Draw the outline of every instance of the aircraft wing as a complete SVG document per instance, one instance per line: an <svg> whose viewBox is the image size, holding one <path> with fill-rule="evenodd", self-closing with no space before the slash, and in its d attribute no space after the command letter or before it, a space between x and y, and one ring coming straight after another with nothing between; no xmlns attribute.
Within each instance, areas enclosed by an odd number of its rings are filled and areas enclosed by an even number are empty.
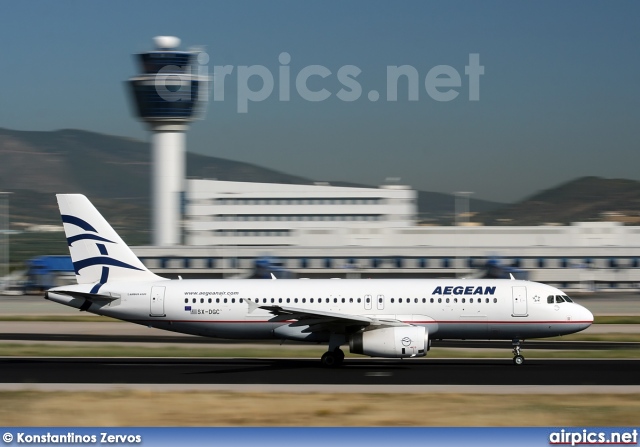
<svg viewBox="0 0 640 447"><path fill-rule="evenodd" d="M352 330L357 330L369 326L409 326L405 323L394 319L381 319L358 315L331 312L284 306L256 306L253 308L259 308L265 310L276 316L269 320L274 322L296 320L290 324L291 327L308 326L303 332L316 332L329 330L339 332L346 332L348 328Z"/></svg>

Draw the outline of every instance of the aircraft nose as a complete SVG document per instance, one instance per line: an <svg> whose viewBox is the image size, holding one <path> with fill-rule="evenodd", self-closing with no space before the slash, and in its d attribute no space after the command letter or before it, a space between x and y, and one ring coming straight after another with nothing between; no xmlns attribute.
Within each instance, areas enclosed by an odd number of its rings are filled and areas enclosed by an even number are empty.
<svg viewBox="0 0 640 447"><path fill-rule="evenodd" d="M593 323L594 319L594 317L591 311L590 311L586 308L580 305L579 304L579 308L578 319L586 324L585 328L589 326Z"/></svg>

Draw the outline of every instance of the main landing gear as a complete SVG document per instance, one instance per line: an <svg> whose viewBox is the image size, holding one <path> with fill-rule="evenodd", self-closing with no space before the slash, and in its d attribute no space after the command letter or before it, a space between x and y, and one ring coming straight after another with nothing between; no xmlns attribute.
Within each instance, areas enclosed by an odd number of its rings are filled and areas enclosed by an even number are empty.
<svg viewBox="0 0 640 447"><path fill-rule="evenodd" d="M332 368L341 366L343 362L345 355L343 351L339 348L336 348L332 351L328 351L323 354L321 358L321 362L324 367L328 367Z"/></svg>
<svg viewBox="0 0 640 447"><path fill-rule="evenodd" d="M330 334L329 342L328 351L323 354L321 358L322 366L332 368L341 366L343 362L345 355L343 351L340 348L341 345L345 344L346 338L344 334L334 333Z"/></svg>
<svg viewBox="0 0 640 447"><path fill-rule="evenodd" d="M514 356L513 359L513 363L518 366L522 365L524 362L525 358L521 355L520 340L515 338L512 342L513 349L512 351Z"/></svg>

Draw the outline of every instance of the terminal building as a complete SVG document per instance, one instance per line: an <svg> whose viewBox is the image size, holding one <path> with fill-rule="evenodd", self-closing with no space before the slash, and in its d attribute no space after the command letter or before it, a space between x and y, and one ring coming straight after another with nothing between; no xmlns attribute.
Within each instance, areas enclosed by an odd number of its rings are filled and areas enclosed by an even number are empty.
<svg viewBox="0 0 640 447"><path fill-rule="evenodd" d="M386 229L408 228L414 225L417 193L406 186L387 185L377 188L336 187L326 184L298 185L200 180L188 180L184 229L186 245L247 246L327 246L386 245L384 234Z"/></svg>
<svg viewBox="0 0 640 447"><path fill-rule="evenodd" d="M409 187L402 185L386 185L379 188L362 188L333 186L326 184L301 185L250 183L193 179L187 181L183 214L183 245L164 247L138 247L134 250L147 266L159 274L201 277L249 277L258 259L271 258L278 266L300 277L473 277L485 274L488 265L500 265L503 272L524 272L529 279L569 289L636 289L640 283L640 228L613 222L576 223L569 226L490 227L478 226L422 226L417 223L417 193Z"/></svg>

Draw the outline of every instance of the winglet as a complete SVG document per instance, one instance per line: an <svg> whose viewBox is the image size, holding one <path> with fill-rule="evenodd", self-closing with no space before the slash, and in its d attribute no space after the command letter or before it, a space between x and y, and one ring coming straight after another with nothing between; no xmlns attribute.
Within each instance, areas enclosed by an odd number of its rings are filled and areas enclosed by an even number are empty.
<svg viewBox="0 0 640 447"><path fill-rule="evenodd" d="M515 279L512 273L509 273L510 277L511 280L515 280Z"/></svg>
<svg viewBox="0 0 640 447"><path fill-rule="evenodd" d="M271 273L271 278L272 280L276 280L277 279L275 275L273 274L275 273Z"/></svg>

